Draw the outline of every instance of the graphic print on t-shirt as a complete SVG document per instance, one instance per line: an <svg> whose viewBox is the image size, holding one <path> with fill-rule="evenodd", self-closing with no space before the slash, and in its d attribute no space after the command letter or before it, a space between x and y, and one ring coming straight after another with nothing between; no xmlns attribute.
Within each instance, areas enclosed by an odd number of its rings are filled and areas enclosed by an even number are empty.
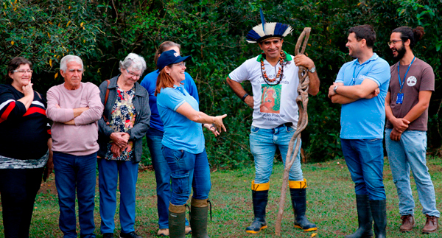
<svg viewBox="0 0 442 238"><path fill-rule="evenodd" d="M411 87L415 85L416 85L417 81L416 77L412 76L408 77L407 81L407 85Z"/></svg>
<svg viewBox="0 0 442 238"><path fill-rule="evenodd" d="M262 92L261 101L260 112L265 113L273 113L278 114L280 113L281 97L281 84L275 85L262 84L262 88L261 86Z"/></svg>

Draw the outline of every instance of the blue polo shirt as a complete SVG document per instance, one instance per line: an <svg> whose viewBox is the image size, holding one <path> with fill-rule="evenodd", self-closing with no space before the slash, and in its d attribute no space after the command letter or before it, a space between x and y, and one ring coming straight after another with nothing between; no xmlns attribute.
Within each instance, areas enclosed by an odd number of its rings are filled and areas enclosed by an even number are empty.
<svg viewBox="0 0 442 238"><path fill-rule="evenodd" d="M340 138L345 139L370 139L383 138L383 134L385 122L385 99L388 89L390 78L390 68L389 64L375 53L374 53L372 57L361 65L357 59L346 63L341 67L335 82L344 83L345 86L360 85L363 80L372 80L378 84L380 91L379 96L369 99L360 99L351 103L342 105L341 114L341 127Z"/></svg>
<svg viewBox="0 0 442 238"><path fill-rule="evenodd" d="M157 98L155 95L156 84L157 78L159 74L158 70L156 70L146 75L140 84L148 91L149 95L149 104L151 112L150 127L156 129L160 131L164 131L163 123L158 112L157 103ZM194 81L190 75L185 71L185 80L183 81L184 87L190 95L194 97L199 104L198 92Z"/></svg>
<svg viewBox="0 0 442 238"><path fill-rule="evenodd" d="M163 88L157 96L157 101L158 111L162 121L164 124L164 133L162 143L165 146L175 150L183 150L194 154L198 154L204 152L205 142L201 124L190 120L176 111L182 104L187 103L195 110L199 112L199 105L195 98L186 91L182 85L181 86L172 88Z"/></svg>

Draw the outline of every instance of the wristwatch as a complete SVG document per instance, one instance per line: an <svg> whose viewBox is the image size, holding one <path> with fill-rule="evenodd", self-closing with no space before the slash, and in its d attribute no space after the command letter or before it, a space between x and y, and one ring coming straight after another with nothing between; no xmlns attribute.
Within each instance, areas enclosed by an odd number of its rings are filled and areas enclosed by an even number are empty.
<svg viewBox="0 0 442 238"><path fill-rule="evenodd" d="M336 86L333 88L334 93L336 94L337 92L336 91L338 87L338 85L334 85Z"/></svg>
<svg viewBox="0 0 442 238"><path fill-rule="evenodd" d="M246 97L250 95L247 93L245 93L243 97L240 99L243 101L245 101Z"/></svg>
<svg viewBox="0 0 442 238"><path fill-rule="evenodd" d="M314 73L316 70L315 66L310 69L307 70L311 73Z"/></svg>

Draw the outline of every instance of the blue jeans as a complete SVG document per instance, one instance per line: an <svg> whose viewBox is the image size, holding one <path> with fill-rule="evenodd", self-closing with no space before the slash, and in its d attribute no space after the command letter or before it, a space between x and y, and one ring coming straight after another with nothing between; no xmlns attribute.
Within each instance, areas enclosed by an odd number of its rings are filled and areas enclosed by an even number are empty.
<svg viewBox="0 0 442 238"><path fill-rule="evenodd" d="M159 226L159 229L169 229L168 220L168 213L169 203L171 199L171 187L170 183L171 179L171 172L168 164L162 153L162 140L164 132L153 128L150 128L146 134L147 143L150 152L155 173L156 182L157 200L157 208L159 220L158 222ZM188 226L189 224L186 217L186 221L185 225Z"/></svg>
<svg viewBox="0 0 442 238"><path fill-rule="evenodd" d="M413 215L415 206L410 184L410 167L415 180L420 202L423 208L422 212L427 215L439 217L440 213L436 207L435 191L426 162L427 137L425 131L408 131L403 132L399 141L394 141L390 139L391 129L386 129L385 134L385 140L387 153L389 160L394 182L396 186L399 199L399 211L401 215Z"/></svg>
<svg viewBox="0 0 442 238"><path fill-rule="evenodd" d="M170 203L177 206L186 204L191 192L192 187L193 189L193 198L201 200L207 199L211 188L210 173L210 169L206 152L205 149L202 153L194 154L181 150L173 150L163 145L163 154L171 170L172 192Z"/></svg>
<svg viewBox="0 0 442 238"><path fill-rule="evenodd" d="M135 218L136 212L136 186L138 171L138 163L134 163L130 161L111 161L103 159L98 159L99 179L100 205L101 227L101 233L114 233L115 225L114 219L116 208L116 195L118 179L119 176L120 206L119 212L121 227L121 232L128 233L134 231Z"/></svg>
<svg viewBox="0 0 442 238"><path fill-rule="evenodd" d="M53 152L53 160L55 172L55 179L58 195L60 209L59 226L65 237L77 238L76 227L75 201L76 191L78 200L80 232L81 237L95 237L94 232L95 227L94 220L94 203L96 180L96 175L97 153L84 156L76 156L59 152Z"/></svg>
<svg viewBox="0 0 442 238"><path fill-rule="evenodd" d="M385 200L386 198L383 180L383 166L384 162L383 157L383 139L341 139L341 145L344 157L352 179L355 184L355 193L358 195L368 195L370 200Z"/></svg>
<svg viewBox="0 0 442 238"><path fill-rule="evenodd" d="M274 157L277 148L279 148L284 165L288 151L289 143L295 131L292 127L287 127L284 125L273 129L265 129L251 126L250 143L251 153L253 154L255 163L255 184L261 184L269 182L270 176L272 172ZM301 146L290 170L289 177L289 181L303 181L303 176L301 168L300 155ZM296 140L295 141L293 152L295 151Z"/></svg>

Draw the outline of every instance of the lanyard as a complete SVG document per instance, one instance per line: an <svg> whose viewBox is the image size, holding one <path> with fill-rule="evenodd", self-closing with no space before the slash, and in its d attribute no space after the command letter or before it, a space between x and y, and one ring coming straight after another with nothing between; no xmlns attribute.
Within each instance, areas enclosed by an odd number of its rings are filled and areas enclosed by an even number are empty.
<svg viewBox="0 0 442 238"><path fill-rule="evenodd" d="M355 81L357 79L354 77L358 76L361 71L362 71L363 67L361 67L361 68L357 74L356 73L356 69L358 65L355 65L353 73L353 77L351 83L351 85L355 85Z"/></svg>
<svg viewBox="0 0 442 238"><path fill-rule="evenodd" d="M402 89L404 85L406 78L406 76L409 70L415 59L415 56L409 65L406 72L404 76L404 80L402 83L400 76L400 62L398 62L398 78L400 86L400 90L399 93L402 93Z"/></svg>

